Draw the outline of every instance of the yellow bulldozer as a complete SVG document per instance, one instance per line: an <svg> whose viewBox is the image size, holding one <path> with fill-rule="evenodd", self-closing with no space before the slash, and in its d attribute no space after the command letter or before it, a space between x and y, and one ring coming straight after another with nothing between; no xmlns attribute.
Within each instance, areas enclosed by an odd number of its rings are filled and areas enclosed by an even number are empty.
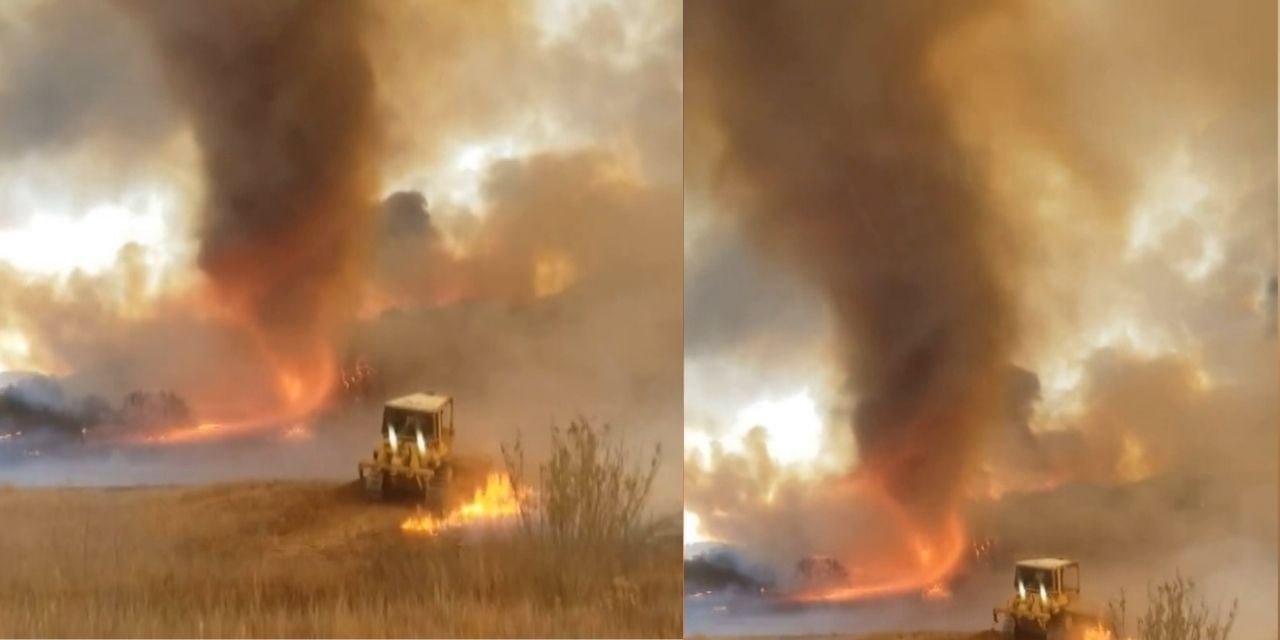
<svg viewBox="0 0 1280 640"><path fill-rule="evenodd" d="M1105 624L1100 616L1081 610L1079 603L1080 593L1079 564L1075 561L1058 558L1041 558L1018 561L1015 565L1014 580L1015 592L1003 607L993 607L993 622L1000 624L1000 616L1005 616L1001 631L1003 638L1043 638L1047 640L1075 640L1084 637L1086 630L1104 628Z"/></svg>
<svg viewBox="0 0 1280 640"><path fill-rule="evenodd" d="M371 458L358 462L358 475L366 493L371 499L380 500L393 490L408 489L426 495L430 489L445 486L453 479L452 448L454 436L452 397L431 393L416 393L385 402L383 411L380 443L374 448Z"/></svg>

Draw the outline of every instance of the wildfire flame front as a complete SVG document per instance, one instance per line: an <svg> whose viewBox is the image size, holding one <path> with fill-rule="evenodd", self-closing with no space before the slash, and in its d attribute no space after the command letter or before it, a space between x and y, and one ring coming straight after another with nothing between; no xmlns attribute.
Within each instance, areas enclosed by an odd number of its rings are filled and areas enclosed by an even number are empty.
<svg viewBox="0 0 1280 640"><path fill-rule="evenodd" d="M522 498L526 493L518 489L506 474L490 473L486 478L484 486L476 489L471 501L459 506L444 516L438 518L430 514L418 514L409 518L402 522L401 529L408 533L417 534L434 535L446 529L462 527L478 522L510 520L520 514Z"/></svg>

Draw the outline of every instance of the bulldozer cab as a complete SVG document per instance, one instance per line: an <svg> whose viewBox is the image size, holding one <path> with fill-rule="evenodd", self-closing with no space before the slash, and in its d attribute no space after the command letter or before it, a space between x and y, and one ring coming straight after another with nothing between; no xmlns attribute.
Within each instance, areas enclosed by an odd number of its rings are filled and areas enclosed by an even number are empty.
<svg viewBox="0 0 1280 640"><path fill-rule="evenodd" d="M453 415L453 403L451 397L425 393L420 393L391 400L385 404L382 422L382 437L390 443L408 443L415 444L422 449L446 449L451 446L454 434Z"/></svg>
<svg viewBox="0 0 1280 640"><path fill-rule="evenodd" d="M451 481L453 470L451 457L454 433L453 416L453 402L451 397L432 393L418 393L391 400L385 404L380 427L380 441L369 458L359 461L357 467L360 480L368 496L380 500L388 488L409 486L425 493L431 486L445 486Z"/></svg>
<svg viewBox="0 0 1280 640"><path fill-rule="evenodd" d="M1015 564L1014 581L1015 592L1004 605L993 608L993 622L999 624L1003 615L1002 637L1007 638L1032 637L1047 640L1063 640L1079 637L1078 631L1087 627L1102 630L1109 630L1113 638L1115 631L1103 617L1080 607L1080 585L1079 566L1077 562L1060 558L1040 558L1020 561Z"/></svg>
<svg viewBox="0 0 1280 640"><path fill-rule="evenodd" d="M1014 586L1024 598L1027 594L1038 595L1042 593L1052 597L1062 594L1073 600L1079 593L1079 566L1077 562L1054 558L1019 561L1015 567L1015 575Z"/></svg>

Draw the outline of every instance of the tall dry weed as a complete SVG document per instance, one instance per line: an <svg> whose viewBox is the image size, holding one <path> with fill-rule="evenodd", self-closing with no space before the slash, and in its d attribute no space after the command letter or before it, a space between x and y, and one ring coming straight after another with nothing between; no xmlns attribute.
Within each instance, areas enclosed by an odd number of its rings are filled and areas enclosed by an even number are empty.
<svg viewBox="0 0 1280 640"><path fill-rule="evenodd" d="M1134 640L1226 640L1234 624L1238 608L1238 600L1234 598L1224 620L1220 607L1211 612L1205 598L1197 593L1197 583L1193 580L1175 572L1175 577L1157 585L1148 585L1148 599L1146 611L1137 617ZM1127 603L1123 590L1118 599L1108 603L1108 619L1119 638L1130 638L1127 632Z"/></svg>
<svg viewBox="0 0 1280 640"><path fill-rule="evenodd" d="M551 428L552 451L549 459L538 466L536 483L526 479L525 451L519 437L513 445L502 445L504 464L514 485L531 488L523 500L520 516L522 532L528 537L546 539L558 545L572 545L579 549L602 545L629 545L641 543L651 536L659 523L646 517L647 504L661 458L661 448L656 444L646 464L635 464L630 454L608 425L596 429L582 418L571 422L567 429Z"/></svg>

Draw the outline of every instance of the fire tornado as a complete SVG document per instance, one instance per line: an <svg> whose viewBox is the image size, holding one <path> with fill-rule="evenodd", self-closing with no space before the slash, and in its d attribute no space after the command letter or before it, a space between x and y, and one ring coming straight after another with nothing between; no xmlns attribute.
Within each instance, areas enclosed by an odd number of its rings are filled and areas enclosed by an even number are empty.
<svg viewBox="0 0 1280 640"><path fill-rule="evenodd" d="M749 237L771 255L792 265L821 291L833 316L849 393L856 401L853 423L859 460L854 479L861 489L852 497L895 532L859 556L895 559L895 566L875 570L864 589L821 596L839 598L923 589L945 576L965 545L956 507L983 428L996 418L999 388L1014 335L994 237L999 231L979 189L980 162L961 151L929 79L928 49L939 34L974 8L919 2L871 3L819 3L823 11L794 11L773 3L691 3L686 14L690 136L706 136L701 147L714 148L715 188Z"/></svg>
<svg viewBox="0 0 1280 640"><path fill-rule="evenodd" d="M353 316L373 229L371 205L376 201L375 157L377 133L373 74L361 40L362 8L360 3L272 2L172 3L141 0L124 4L153 37L175 96L188 112L202 157L207 192L199 229L198 265L207 278L217 307L247 328L276 375L276 395L288 416L318 405L334 381L332 343Z"/></svg>

